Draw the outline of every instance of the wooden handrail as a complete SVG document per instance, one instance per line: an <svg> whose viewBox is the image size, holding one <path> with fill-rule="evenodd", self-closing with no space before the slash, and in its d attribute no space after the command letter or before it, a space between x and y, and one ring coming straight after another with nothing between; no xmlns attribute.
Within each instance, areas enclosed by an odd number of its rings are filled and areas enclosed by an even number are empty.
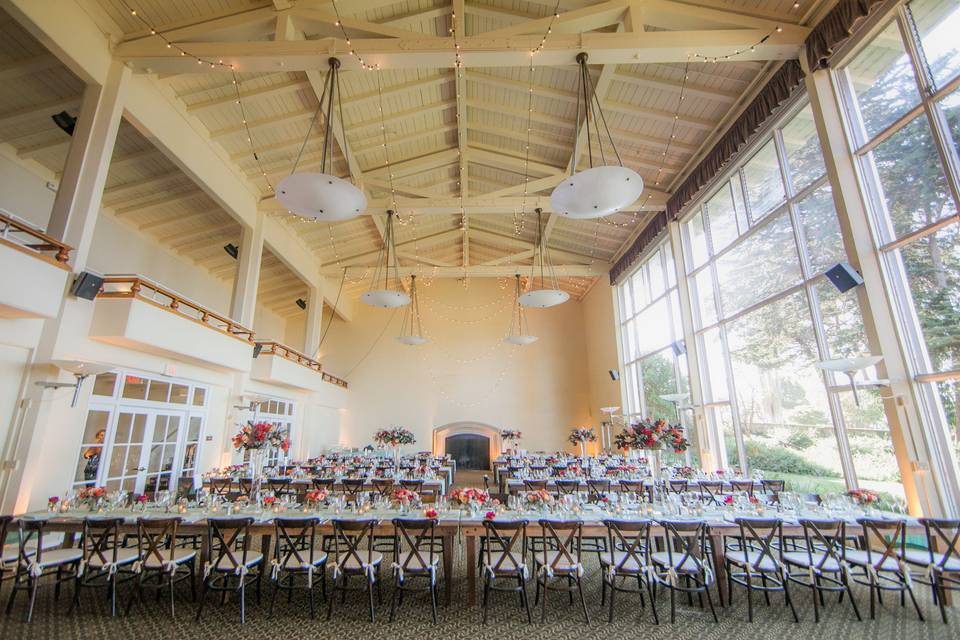
<svg viewBox="0 0 960 640"><path fill-rule="evenodd" d="M322 367L321 363L298 351L281 343L274 341L258 341L254 344L260 347L260 355L277 355L283 358L301 365L317 372L322 372Z"/></svg>
<svg viewBox="0 0 960 640"><path fill-rule="evenodd" d="M323 380L329 383L334 384L343 388L348 388L348 383L344 380L326 372L322 372Z"/></svg>
<svg viewBox="0 0 960 640"><path fill-rule="evenodd" d="M200 323L227 335L253 343L254 339L254 332L234 321L194 302L183 296L139 276L119 275L106 275L103 280L103 285L97 298L137 298L157 305L163 308Z"/></svg>
<svg viewBox="0 0 960 640"><path fill-rule="evenodd" d="M34 251L40 254L47 252L56 252L54 258L57 262L66 263L69 259L71 247L5 212L0 211L0 238ZM23 233L40 242L39 243L9 238L10 233Z"/></svg>

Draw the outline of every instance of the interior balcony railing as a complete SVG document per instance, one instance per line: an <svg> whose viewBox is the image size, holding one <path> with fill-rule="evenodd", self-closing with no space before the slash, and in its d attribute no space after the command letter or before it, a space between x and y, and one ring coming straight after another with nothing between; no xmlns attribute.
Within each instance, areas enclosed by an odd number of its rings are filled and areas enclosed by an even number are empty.
<svg viewBox="0 0 960 640"><path fill-rule="evenodd" d="M320 362L284 344L274 341L258 341L255 341L257 356L270 355L277 356L298 364L321 374L323 381L345 388L349 387L347 382L324 371Z"/></svg>
<svg viewBox="0 0 960 640"><path fill-rule="evenodd" d="M106 275L98 298L124 298L141 300L201 324L227 335L254 343L254 332L238 323L203 306L179 294L137 275Z"/></svg>
<svg viewBox="0 0 960 640"><path fill-rule="evenodd" d="M26 253L41 257L60 266L67 268L71 247L37 229L27 222L4 210L0 209L0 243Z"/></svg>

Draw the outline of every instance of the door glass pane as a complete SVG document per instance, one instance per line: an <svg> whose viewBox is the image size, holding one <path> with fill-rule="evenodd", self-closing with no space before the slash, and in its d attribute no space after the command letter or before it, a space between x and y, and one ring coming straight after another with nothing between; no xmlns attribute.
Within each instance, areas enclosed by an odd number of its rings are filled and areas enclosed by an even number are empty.
<svg viewBox="0 0 960 640"><path fill-rule="evenodd" d="M124 412L119 414L117 424L114 442L118 444L123 443L130 443L131 427L133 416L129 413Z"/></svg>
<svg viewBox="0 0 960 640"><path fill-rule="evenodd" d="M169 395L170 387L169 383L158 381L151 381L149 385L148 400L158 402L167 402Z"/></svg>
<svg viewBox="0 0 960 640"><path fill-rule="evenodd" d="M792 183L795 193L800 191L820 177L825 171L820 143L809 104L796 114L791 121L782 128L781 132Z"/></svg>
<svg viewBox="0 0 960 640"><path fill-rule="evenodd" d="M117 373L108 372L96 376L93 387L92 394L96 396L101 396L112 397L114 393L117 377Z"/></svg>
<svg viewBox="0 0 960 640"><path fill-rule="evenodd" d="M904 491L898 464L896 460L889 428L886 421L879 390L858 388L857 393L860 403L858 408L850 391L839 393L843 415L846 424L854 468L860 486L878 492L884 503L880 507L887 507L893 499L904 499Z"/></svg>
<svg viewBox="0 0 960 640"><path fill-rule="evenodd" d="M785 198L785 192L778 161L774 141L770 139L742 168L752 218L755 223L782 203Z"/></svg>
<svg viewBox="0 0 960 640"><path fill-rule="evenodd" d="M124 380L124 385L122 393L122 397L128 399L136 399L141 400L146 399L147 381L139 376L127 375Z"/></svg>
<svg viewBox="0 0 960 640"><path fill-rule="evenodd" d="M96 479L104 451L104 444L110 420L110 411L94 410L89 411L87 416L79 460L74 480L78 483L93 483Z"/></svg>
<svg viewBox="0 0 960 640"><path fill-rule="evenodd" d="M915 310L919 319L923 337L934 371L944 371L960 368L960 224L954 224L917 240L902 249L901 254L906 270Z"/></svg>
<svg viewBox="0 0 960 640"><path fill-rule="evenodd" d="M920 102L910 61L905 53L897 24L893 21L851 61L846 70L858 104L868 139L874 137Z"/></svg>
<svg viewBox="0 0 960 640"><path fill-rule="evenodd" d="M206 396L206 389L202 387L195 387L194 389L192 405L197 406L202 406L205 404Z"/></svg>
<svg viewBox="0 0 960 640"><path fill-rule="evenodd" d="M705 263L708 258L707 244L703 224L702 214L699 212L686 223L687 239L688 270L692 270Z"/></svg>
<svg viewBox="0 0 960 640"><path fill-rule="evenodd" d="M729 183L726 183L706 204L705 209L708 217L711 241L714 255L721 251L737 238L738 232L735 210L731 196Z"/></svg>
<svg viewBox="0 0 960 640"><path fill-rule="evenodd" d="M814 191L806 198L797 204L798 219L803 230L804 239L811 268L811 275L824 272L837 263L845 261L847 257L843 245L841 233L834 206L830 185L826 184Z"/></svg>
<svg viewBox="0 0 960 640"><path fill-rule="evenodd" d="M188 386L176 384L171 384L170 402L176 404L187 404L189 388Z"/></svg>
<svg viewBox="0 0 960 640"><path fill-rule="evenodd" d="M144 433L148 416L145 414L136 414L134 419L131 437L131 442L144 442Z"/></svg>
<svg viewBox="0 0 960 640"><path fill-rule="evenodd" d="M717 260L716 265L724 316L728 316L785 289L801 280L801 273L794 243L792 227L788 215L780 214L777 218L755 232Z"/></svg>
<svg viewBox="0 0 960 640"><path fill-rule="evenodd" d="M791 487L825 478L842 478L840 460L822 377L814 365L820 360L805 295L799 292L765 306L729 324L727 328L727 337L742 434L750 468L764 472L765 477L786 479Z"/></svg>
<svg viewBox="0 0 960 640"><path fill-rule="evenodd" d="M123 475L126 464L126 456L128 448L127 446L114 446L112 453L108 473L110 477L119 477Z"/></svg>
<svg viewBox="0 0 960 640"><path fill-rule="evenodd" d="M935 147L927 119L921 115L876 148L872 154L886 206L892 221L895 235L899 237L956 213L956 207L950 193L939 157Z"/></svg>
<svg viewBox="0 0 960 640"><path fill-rule="evenodd" d="M942 87L960 71L960 49L957 45L957 34L960 34L960 2L956 0L912 0L909 4L909 8L917 27L921 40L925 58L938 88Z"/></svg>

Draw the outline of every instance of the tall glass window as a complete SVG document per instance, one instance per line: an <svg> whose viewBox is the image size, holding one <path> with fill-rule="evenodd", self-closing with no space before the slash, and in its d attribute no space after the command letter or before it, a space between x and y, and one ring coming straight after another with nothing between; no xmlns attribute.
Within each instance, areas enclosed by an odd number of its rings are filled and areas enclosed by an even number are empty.
<svg viewBox="0 0 960 640"><path fill-rule="evenodd" d="M888 293L896 301L901 335L910 353L912 373L920 391L925 426L941 464L956 471L960 447L960 415L957 410L960 391L960 217L958 213L960 175L957 151L960 140L960 61L960 0L912 0L901 10L894 12L888 25L845 64L837 75L847 108L850 136L859 161L860 177L870 205L877 246L881 254Z"/></svg>

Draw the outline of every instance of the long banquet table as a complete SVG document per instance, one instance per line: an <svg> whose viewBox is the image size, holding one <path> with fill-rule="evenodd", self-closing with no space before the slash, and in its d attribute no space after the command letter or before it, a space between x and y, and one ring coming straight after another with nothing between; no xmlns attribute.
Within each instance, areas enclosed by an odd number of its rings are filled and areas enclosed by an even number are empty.
<svg viewBox="0 0 960 640"><path fill-rule="evenodd" d="M583 537L606 537L605 519L704 520L708 523L715 574L721 604L726 601L726 573L723 560L724 538L738 534L739 530L734 521L735 517L756 516L756 512L737 512L727 509L706 513L701 517L670 515L659 512L647 513L613 513L589 504L581 514L545 514L537 512L502 512L497 515L498 520L525 519L529 521L528 532L533 538L543 533L537 522L541 519L578 519L583 522ZM467 605L472 606L477 602L477 540L484 535L483 515L471 516L469 511L439 509L437 535L444 540L442 559L444 582L444 602L448 606L452 603L454 555L456 546L464 548L467 585ZM331 519L380 519L373 533L378 536L393 536L392 518L417 516L392 509L371 510L359 515L351 511L339 512L323 508L316 511L289 510L281 514L252 511L232 513L234 517L249 516L254 518L250 534L261 536L261 551L266 559L270 558L272 537L275 531L273 517L317 517L322 520L317 532L322 535L332 535ZM168 513L148 509L145 513L120 510L98 513L71 511L64 513L35 512L21 516L48 520L47 530L65 532L64 545L74 544L74 534L80 531L85 517L124 517L123 533L135 533L137 517L180 515L184 520L178 532L186 535L206 533L206 518L213 514L207 511L192 508L181 514ZM783 535L802 535L802 529L795 515L779 514L784 521ZM908 534L923 534L923 527L914 519L908 519ZM832 515L853 523L861 514ZM664 528L656 525L651 528L651 536L664 536ZM802 517L825 517L823 511L804 513ZM768 510L765 515L772 517L777 514ZM218 512L216 517L230 517Z"/></svg>

